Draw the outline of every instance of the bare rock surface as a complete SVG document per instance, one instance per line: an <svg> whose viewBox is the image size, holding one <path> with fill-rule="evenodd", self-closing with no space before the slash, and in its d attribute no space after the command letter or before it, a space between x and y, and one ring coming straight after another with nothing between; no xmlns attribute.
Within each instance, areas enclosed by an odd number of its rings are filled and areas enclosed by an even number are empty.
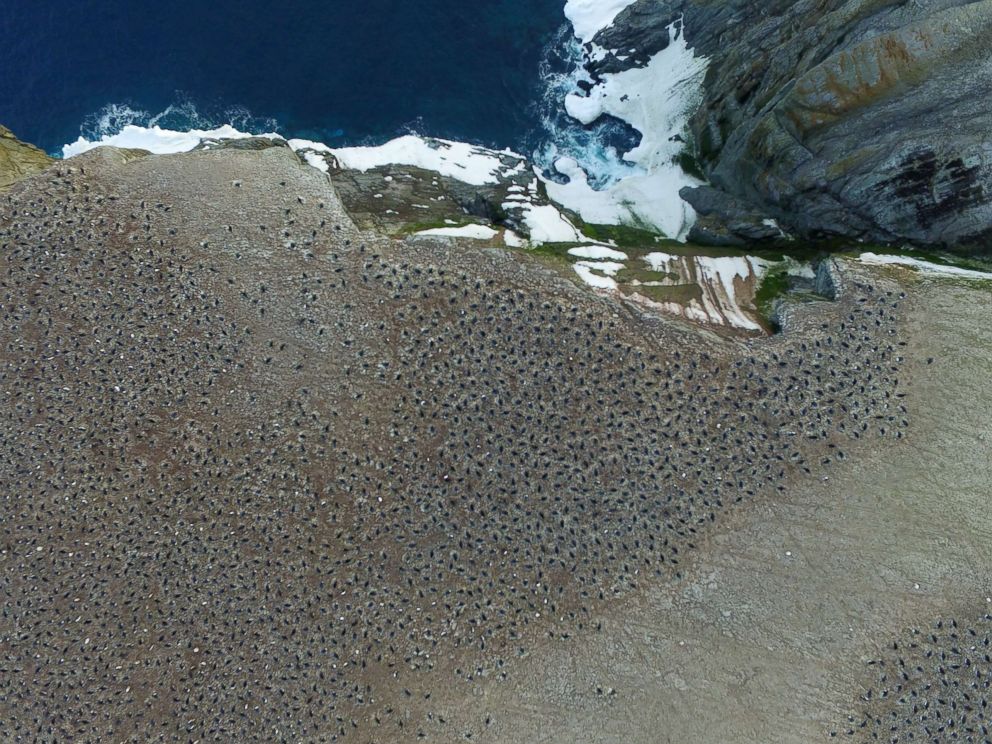
<svg viewBox="0 0 992 744"><path fill-rule="evenodd" d="M0 192L19 180L48 167L54 161L41 150L29 144L24 143L17 139L10 130L0 125Z"/></svg>
<svg viewBox="0 0 992 744"><path fill-rule="evenodd" d="M690 46L710 60L702 102L691 124L699 162L713 186L728 194L727 228L740 216L733 200L742 200L805 236L839 235L877 241L904 241L961 249L988 249L992 219L992 162L990 93L992 4L989 0L934 0L930 2L899 2L884 0L775 0L771 2L682 0L638 0L596 38L597 45L619 51L591 64L597 73L615 72L642 63L668 44L668 25L682 18Z"/></svg>

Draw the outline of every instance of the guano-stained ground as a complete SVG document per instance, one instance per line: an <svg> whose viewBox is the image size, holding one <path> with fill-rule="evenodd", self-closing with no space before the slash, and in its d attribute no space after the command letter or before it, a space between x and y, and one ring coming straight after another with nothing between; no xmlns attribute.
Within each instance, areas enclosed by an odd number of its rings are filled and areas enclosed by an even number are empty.
<svg viewBox="0 0 992 744"><path fill-rule="evenodd" d="M833 268L838 300L794 307L779 337L746 341L715 338L674 320L653 322L511 254L462 244L394 241L359 232L348 219L328 179L283 147L215 150L157 158L103 148L16 185L0 202L0 486L0 716L6 741L45 741L811 741L890 714L857 699L871 680L892 641L951 612L980 619L989 592L988 421L988 294L947 285L903 288L896 275L840 263ZM979 739L988 678L964 692ZM977 620L975 650L967 671L984 670Z"/></svg>

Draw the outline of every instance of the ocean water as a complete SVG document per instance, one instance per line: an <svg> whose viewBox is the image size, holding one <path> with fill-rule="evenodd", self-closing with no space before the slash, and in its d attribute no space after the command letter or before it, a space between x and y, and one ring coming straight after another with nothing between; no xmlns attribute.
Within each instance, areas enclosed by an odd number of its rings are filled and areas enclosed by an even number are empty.
<svg viewBox="0 0 992 744"><path fill-rule="evenodd" d="M564 0L486 0L480 4L454 0L292 0L276 4L255 0L161 1L145 0L4 0L0 5L0 121L24 139L53 152L82 135L93 138L132 123L183 130L229 123L245 131L277 131L338 146L383 140L410 131L490 145L528 150L540 146L545 133L548 62L569 36L563 11Z"/></svg>
<svg viewBox="0 0 992 744"><path fill-rule="evenodd" d="M399 0L297 0L276 6L251 0L190 1L104 0L98 4L72 0L5 0L0 11L0 122L54 154L72 155L117 135L118 144L140 128L142 146L162 153L185 141L195 146L197 135L172 134L166 147L146 144L161 129L183 134L228 125L242 133L273 133L335 149L357 145L378 145L399 135L418 134L520 152L534 163L552 198L589 222L637 226L682 241L696 218L680 196L680 188L698 183L678 165L690 111L699 99L707 59L695 55L678 18L670 22L670 44L643 66L591 80L585 63L608 52L589 42L634 0L491 0L477 5L451 0L411 3Z"/></svg>

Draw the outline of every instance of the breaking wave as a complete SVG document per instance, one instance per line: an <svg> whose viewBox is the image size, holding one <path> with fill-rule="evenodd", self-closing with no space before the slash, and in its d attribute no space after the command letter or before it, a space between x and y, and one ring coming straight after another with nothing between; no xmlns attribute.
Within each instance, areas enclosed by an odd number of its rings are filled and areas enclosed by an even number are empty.
<svg viewBox="0 0 992 744"><path fill-rule="evenodd" d="M126 102L110 103L85 118L80 128L80 136L87 141L98 142L119 134L127 127L158 128L180 132L215 129L225 125L248 134L262 134L279 130L279 124L275 118L256 116L244 106L228 106L208 107L197 103L187 96L179 95L176 100L161 111L154 113L135 107Z"/></svg>
<svg viewBox="0 0 992 744"><path fill-rule="evenodd" d="M562 157L573 158L588 175L590 184L596 189L605 189L625 178L644 172L635 165L622 160L621 153L631 151L641 140L640 134L623 121L606 115L590 125L583 125L567 113L565 106L566 97L580 90L582 85L590 85L592 81L584 66L585 60L582 44L574 35L571 26L565 25L559 31L554 41L546 50L540 69L543 91L538 107L539 128L530 138L534 161L551 180L562 179L553 164Z"/></svg>

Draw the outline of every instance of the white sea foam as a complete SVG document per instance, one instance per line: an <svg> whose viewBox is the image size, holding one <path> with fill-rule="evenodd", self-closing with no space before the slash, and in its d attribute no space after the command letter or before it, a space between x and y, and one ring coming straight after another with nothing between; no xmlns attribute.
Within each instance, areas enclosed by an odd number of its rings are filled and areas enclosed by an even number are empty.
<svg viewBox="0 0 992 744"><path fill-rule="evenodd" d="M597 190L590 187L588 177L575 158L559 158L554 168L569 180L564 184L548 183L549 196L576 211L587 221L634 225L657 229L669 237L684 239L695 220L695 212L678 195L682 187L698 185L699 181L684 172L676 160L683 150L688 118L700 101L702 81L709 60L698 56L688 47L681 21L669 25L669 46L652 57L646 66L606 75L586 94L574 92L566 97L564 105L570 115L585 126L608 114L627 123L643 135L639 145L623 155L623 160L637 168L606 188Z"/></svg>
<svg viewBox="0 0 992 744"><path fill-rule="evenodd" d="M183 94L178 94L176 100L163 110L153 114L145 110L135 108L127 103L111 103L85 118L80 128L80 134L84 140L96 142L121 133L125 127L130 125L146 128L158 127L163 130L187 133L194 130L209 131L226 124L241 132L278 132L278 124L274 119L256 116L243 106L232 106L210 113L203 113L193 101Z"/></svg>
<svg viewBox="0 0 992 744"><path fill-rule="evenodd" d="M63 158L72 157L101 146L112 146L122 148L144 149L154 154L168 154L186 152L196 148L203 140L236 139L248 138L256 135L239 131L230 125L226 125L209 130L178 131L162 129L158 126L146 127L127 124L119 133L105 135L95 141L81 137L75 142L62 147ZM263 136L281 137L273 132Z"/></svg>
<svg viewBox="0 0 992 744"><path fill-rule="evenodd" d="M185 129L206 131L215 128L210 118L203 115L192 101L186 99L182 99L169 105L162 111L149 118L145 126L177 129L181 128ZM229 121L231 125L233 128L233 121Z"/></svg>
<svg viewBox="0 0 992 744"><path fill-rule="evenodd" d="M85 119L81 128L81 132L86 139L99 139L103 137L119 133L125 126L132 125L144 126L153 117L147 111L136 109L125 103L111 103Z"/></svg>
<svg viewBox="0 0 992 744"><path fill-rule="evenodd" d="M640 171L637 167L622 160L618 148L629 149L637 144L636 133L620 120L605 117L588 126L583 126L567 114L563 105L567 96L580 90L580 85L590 85L594 82L584 66L587 60L585 47L564 26L547 48L541 63L540 74L544 89L540 113L541 127L544 133L543 141L534 153L535 163L545 170L554 173L554 162L564 157L574 159L588 175L590 184L598 190Z"/></svg>

